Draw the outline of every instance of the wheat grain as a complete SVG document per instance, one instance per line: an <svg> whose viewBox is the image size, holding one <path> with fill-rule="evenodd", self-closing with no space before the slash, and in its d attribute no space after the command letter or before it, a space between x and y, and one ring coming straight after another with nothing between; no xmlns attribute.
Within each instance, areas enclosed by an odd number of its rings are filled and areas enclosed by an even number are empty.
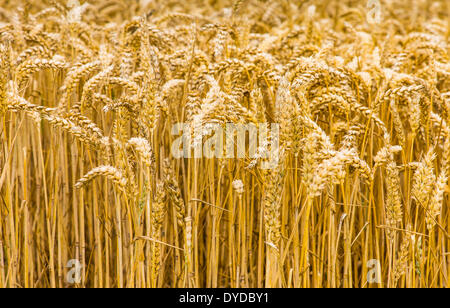
<svg viewBox="0 0 450 308"><path fill-rule="evenodd" d="M75 185L75 187L80 188L88 183L98 176L104 176L112 180L122 190L126 188L127 184L127 179L123 175L121 171L111 166L100 166L95 168L90 171L80 179L78 181Z"/></svg>
<svg viewBox="0 0 450 308"><path fill-rule="evenodd" d="M448 233L450 152L450 85L448 0L404 0L380 1L381 17L374 25L370 9L357 1L285 0L108 1L91 1L32 1L2 1L0 16L0 287L244 287L448 287L447 270ZM253 129L244 131L244 157L214 157L204 151L226 126L250 125ZM81 263L80 283L72 284L65 280L70 259ZM377 259L379 284L369 283L372 261ZM194 157L178 158L172 145L182 142L183 154L195 152ZM242 132L234 130L233 139L223 135L223 146L227 147ZM175 124L189 130L175 134ZM220 154L220 144L216 142L214 154Z"/></svg>

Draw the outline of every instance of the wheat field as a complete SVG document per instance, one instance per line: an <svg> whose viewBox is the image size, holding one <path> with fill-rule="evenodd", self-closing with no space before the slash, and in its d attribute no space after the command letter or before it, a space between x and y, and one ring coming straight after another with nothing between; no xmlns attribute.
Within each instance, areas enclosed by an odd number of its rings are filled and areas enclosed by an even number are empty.
<svg viewBox="0 0 450 308"><path fill-rule="evenodd" d="M450 2L446 0L156 0L132 1L0 0L0 288L363 288L450 288L450 204L449 200L450 150ZM183 122L196 140L188 139L187 153L212 136L207 125L252 124L259 130L263 123L278 125L278 147L274 135L258 146L256 155L247 147L243 158L194 156L174 157L173 148L179 135L173 133L173 126ZM278 159L271 169L261 167L268 159L263 152L274 148Z"/></svg>

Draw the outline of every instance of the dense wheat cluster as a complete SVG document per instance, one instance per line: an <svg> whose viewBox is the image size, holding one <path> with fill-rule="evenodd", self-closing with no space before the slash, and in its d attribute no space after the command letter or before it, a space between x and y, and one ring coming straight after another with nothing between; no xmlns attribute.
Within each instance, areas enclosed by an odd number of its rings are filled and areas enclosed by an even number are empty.
<svg viewBox="0 0 450 308"><path fill-rule="evenodd" d="M450 287L449 189L450 163L450 2L446 0L240 0L53 1L49 0L14 1L0 0L0 287L439 287ZM264 154L242 158L177 158L172 155L174 140L179 137L171 131L176 123L186 123L192 131L209 124L279 124L279 163L272 169L263 168ZM207 128L190 144L203 143L211 133Z"/></svg>

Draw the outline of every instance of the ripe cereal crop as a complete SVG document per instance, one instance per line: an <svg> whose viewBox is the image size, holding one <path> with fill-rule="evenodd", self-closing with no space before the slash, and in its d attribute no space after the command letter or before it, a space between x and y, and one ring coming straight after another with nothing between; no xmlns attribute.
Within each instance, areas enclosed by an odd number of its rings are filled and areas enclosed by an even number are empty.
<svg viewBox="0 0 450 308"><path fill-rule="evenodd" d="M450 287L450 187L450 0L140 0L126 1L0 0L0 288L441 288Z"/></svg>

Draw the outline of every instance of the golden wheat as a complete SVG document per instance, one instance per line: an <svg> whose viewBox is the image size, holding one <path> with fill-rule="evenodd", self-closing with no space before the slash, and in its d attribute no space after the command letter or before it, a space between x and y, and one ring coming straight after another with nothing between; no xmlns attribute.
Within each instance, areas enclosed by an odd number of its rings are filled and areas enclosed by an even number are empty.
<svg viewBox="0 0 450 308"><path fill-rule="evenodd" d="M446 0L377 0L380 12L375 19L366 1L334 0L288 1L284 0L100 1L80 1L78 6L63 0L0 1L0 288L7 287L334 287L448 287L450 259L450 218L448 177L450 173L450 2ZM220 154L220 145L235 145L244 138L247 147L239 158L203 153L215 139L214 154ZM257 137L248 129L243 136L211 136L231 124L256 127ZM368 280L374 259L380 267L380 281L374 283ZM72 261L80 263L80 280L70 279ZM183 159L173 153L182 136ZM177 135L175 125L183 124L184 131ZM264 136L264 128L279 127ZM249 145L256 144L255 154Z"/></svg>

